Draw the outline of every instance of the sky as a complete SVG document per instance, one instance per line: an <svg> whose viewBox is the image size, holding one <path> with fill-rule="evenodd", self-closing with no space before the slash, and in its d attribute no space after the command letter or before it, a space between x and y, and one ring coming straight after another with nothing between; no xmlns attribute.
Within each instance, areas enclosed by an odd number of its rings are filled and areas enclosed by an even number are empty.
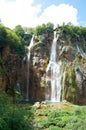
<svg viewBox="0 0 86 130"><path fill-rule="evenodd" d="M74 25L82 26L86 26L86 14L85 16L86 8L86 0L0 0L0 19L3 24L8 27L13 29L14 28L18 25L22 25L24 27L34 27L43 23L45 23L45 24L49 22L53 23L55 25L59 24L59 25L63 24L63 22L67 24L67 23L71 22Z"/></svg>

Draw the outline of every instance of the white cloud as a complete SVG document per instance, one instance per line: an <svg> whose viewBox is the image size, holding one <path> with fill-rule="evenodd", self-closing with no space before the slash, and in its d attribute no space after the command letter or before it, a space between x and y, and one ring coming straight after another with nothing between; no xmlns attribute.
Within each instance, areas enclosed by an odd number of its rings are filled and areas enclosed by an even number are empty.
<svg viewBox="0 0 86 130"><path fill-rule="evenodd" d="M32 5L34 1L35 0L17 0L13 2L5 2L5 0L0 0L0 18L3 24L12 28L19 24L23 25L24 26L34 26L36 25L35 21L37 21L34 19L37 19L37 15L40 11L41 10L40 6L41 7L40 5L34 6Z"/></svg>
<svg viewBox="0 0 86 130"><path fill-rule="evenodd" d="M22 26L33 27L39 24L50 22L54 23L55 24L62 24L63 22L67 23L70 22L76 25L77 23L78 25L77 17L77 13L78 13L77 9L70 5L66 4L61 4L57 6L56 5L52 5L46 8L41 12L41 11L41 6L43 5L33 5L34 1L35 0L16 0L12 2L7 2L4 0L0 0L0 18L2 22L5 26L9 26L11 28L15 27L16 25L21 24ZM39 15L41 16L38 15L40 12L42 13Z"/></svg>
<svg viewBox="0 0 86 130"><path fill-rule="evenodd" d="M40 23L42 23L42 21L46 23L50 21L54 23L55 24L62 24L63 22L67 23L70 22L74 24L75 25L79 24L78 23L77 18L77 13L78 13L77 9L72 6L71 6L67 4L60 4L59 6L53 5L52 5L45 9L41 16L40 17Z"/></svg>

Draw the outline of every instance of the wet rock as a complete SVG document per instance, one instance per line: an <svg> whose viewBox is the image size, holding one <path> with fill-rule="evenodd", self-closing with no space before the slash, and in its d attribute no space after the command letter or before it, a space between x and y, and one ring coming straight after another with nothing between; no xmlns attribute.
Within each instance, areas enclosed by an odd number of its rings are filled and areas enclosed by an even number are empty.
<svg viewBox="0 0 86 130"><path fill-rule="evenodd" d="M40 108L41 104L40 102L36 102L33 106L38 107L36 108Z"/></svg>

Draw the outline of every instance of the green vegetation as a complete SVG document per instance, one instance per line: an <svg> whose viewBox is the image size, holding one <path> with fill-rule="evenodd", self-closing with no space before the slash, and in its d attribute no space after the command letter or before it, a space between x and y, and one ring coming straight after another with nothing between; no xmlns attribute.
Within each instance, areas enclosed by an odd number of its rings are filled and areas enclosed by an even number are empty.
<svg viewBox="0 0 86 130"><path fill-rule="evenodd" d="M28 46L30 42L31 38L33 34L36 36L42 35L45 34L49 34L53 33L53 29L54 25L52 23L48 23L46 24L38 25L37 27L33 28L22 27L21 25L17 25L14 29L14 31L20 39L22 43L24 46ZM39 38L38 38L39 40L41 39Z"/></svg>
<svg viewBox="0 0 86 130"><path fill-rule="evenodd" d="M77 85L76 80L75 70L73 66L72 68L72 65L69 63L70 64L66 63L67 64L64 63L62 67L63 71L62 69L63 74L62 77L63 75L62 80L62 85L64 89L64 99L65 99L70 102L75 103L76 103L76 89Z"/></svg>
<svg viewBox="0 0 86 130"><path fill-rule="evenodd" d="M63 105L65 104L61 105L63 104L55 104L53 105L51 104L40 108L36 110L36 117L35 117L37 121L36 124L37 122L38 130L42 129L40 130L85 130L86 126L85 122L86 120L86 107L82 107L70 105L67 104ZM66 105L67 105L67 108L66 109L61 107L64 107L62 106L66 107L64 106Z"/></svg>
<svg viewBox="0 0 86 130"><path fill-rule="evenodd" d="M0 25L0 43L6 43L6 31L5 27L1 24Z"/></svg>
<svg viewBox="0 0 86 130"><path fill-rule="evenodd" d="M75 38L80 38L78 39L79 41L81 37L84 37L86 41L86 27L76 26L75 26L70 23L66 24L61 25L63 26L58 26L57 30L60 29L61 29L64 34L67 34L72 36L72 39L75 35Z"/></svg>
<svg viewBox="0 0 86 130"><path fill-rule="evenodd" d="M24 50L23 50L21 42L19 37L10 29L6 27L4 27L1 23L0 25L0 44L3 46L10 46L10 48L14 50L18 53L23 53Z"/></svg>
<svg viewBox="0 0 86 130"><path fill-rule="evenodd" d="M33 120L34 116L33 115L33 110L30 109L29 104L28 106L28 110L23 109L22 107L18 106L18 104L14 103L13 99L14 100L10 95L9 97L6 93L0 92L0 130L33 130Z"/></svg>
<svg viewBox="0 0 86 130"><path fill-rule="evenodd" d="M79 26L75 26L70 23L66 24L61 25L63 26L58 26L56 30L61 32L61 39L65 38L64 39L70 44L68 45L72 45L76 46L78 43L79 47L81 47L84 51L85 53L86 51L86 41L85 43L86 39L86 27Z"/></svg>
<svg viewBox="0 0 86 130"><path fill-rule="evenodd" d="M14 30L14 31L19 37L23 37L24 31L24 30L21 25L17 25Z"/></svg>
<svg viewBox="0 0 86 130"><path fill-rule="evenodd" d="M33 115L32 111L28 110L30 111L23 110L25 109L18 108L14 106L6 106L6 108L1 107L0 112L0 129L3 130L33 130Z"/></svg>
<svg viewBox="0 0 86 130"><path fill-rule="evenodd" d="M39 108L35 107L31 104L27 104L20 101L20 96L15 93L14 88L13 81L12 83L8 82L7 86L11 87L12 85L12 89L11 96L7 94L4 92L0 92L0 130L85 130L86 128L86 106L79 106L73 105L67 102L68 103L54 104L41 104ZM53 33L53 24L51 23L47 23L49 24L44 24L40 25L35 28L24 28L20 25L16 26L14 30L12 30L8 28L1 24L0 25L0 74L4 81L6 76L10 77L9 73L13 74L12 73L12 67L16 68L17 65L14 59L12 63L13 64L8 65L8 58L6 62L2 57L3 47L8 46L12 49L11 50L19 55L23 55L25 50L25 47L29 45L32 35L35 34L35 40L36 42L32 49L40 45L41 51L41 53L45 51L43 47L46 42L44 41L43 36L51 37L48 35ZM76 103L76 90L77 84L75 80L75 68L79 68L78 67L80 63L80 66L83 66L83 70L86 70L85 61L86 63L86 58L84 57L83 56L80 60L80 55L77 54L74 63L74 67L73 65L73 61L70 65L66 60L63 66L63 75L62 84L65 89L64 96L67 100L73 103ZM79 45L86 53L86 27L82 27L74 26L70 24L66 24L68 25L59 26L56 30L61 32L62 41L63 39L71 45L69 46L74 45L79 44ZM65 49L68 49L63 47L62 51L66 54L68 50ZM46 59L46 63L44 65L44 70L45 70L48 63L48 59ZM63 44L62 42L62 46L64 46ZM44 86L45 82L43 82ZM10 66L10 71L9 69ZM84 74L85 76L85 71Z"/></svg>
<svg viewBox="0 0 86 130"><path fill-rule="evenodd" d="M30 42L31 38L33 34L38 37L40 35L47 34L49 37L50 35L48 35L54 33L53 32L54 25L52 23L48 23L46 24L38 25L37 27L33 28L22 27L21 25L18 25L12 30L8 28L1 24L0 25L0 44L5 44L10 45L11 48L15 50L15 51L20 53L24 53L25 46L28 46ZM69 23L70 24L65 25L64 23L62 26L58 26L56 30L58 31L59 30L62 35L62 37L66 37L66 38L68 41L69 43L71 40L71 44L73 42L81 42L80 45L83 49L85 52L85 48L86 32L86 27L73 26L73 25ZM43 42L39 40L41 39L37 40L39 41L41 42Z"/></svg>
<svg viewBox="0 0 86 130"><path fill-rule="evenodd" d="M35 35L39 35L46 34L53 33L53 31L54 25L52 23L48 23L46 24L38 25L34 30Z"/></svg>
<svg viewBox="0 0 86 130"><path fill-rule="evenodd" d="M14 31L19 38L23 47L28 46L30 42L32 35L32 34L27 31L28 30L24 28L20 25L18 25L14 28L13 32Z"/></svg>
<svg viewBox="0 0 86 130"><path fill-rule="evenodd" d="M31 104L19 102L13 102L13 97L10 96L3 92L0 92L0 130L85 130L86 126L86 106L81 106L73 105L67 102L58 104L41 104L41 106L40 107L36 107Z"/></svg>

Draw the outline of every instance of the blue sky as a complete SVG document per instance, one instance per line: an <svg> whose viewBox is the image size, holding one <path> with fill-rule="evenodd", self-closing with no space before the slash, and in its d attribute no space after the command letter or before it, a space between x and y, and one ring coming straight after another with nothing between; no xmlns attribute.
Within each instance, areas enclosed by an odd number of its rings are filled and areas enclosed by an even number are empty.
<svg viewBox="0 0 86 130"><path fill-rule="evenodd" d="M86 26L86 18L85 13L86 9L85 9L86 4L86 0L80 1L82 0L0 0L0 18L3 24L8 27L13 28L17 25L19 24L23 26L32 27L39 25L43 23L51 22L55 24L62 24L63 22L67 23L70 22L75 25Z"/></svg>

